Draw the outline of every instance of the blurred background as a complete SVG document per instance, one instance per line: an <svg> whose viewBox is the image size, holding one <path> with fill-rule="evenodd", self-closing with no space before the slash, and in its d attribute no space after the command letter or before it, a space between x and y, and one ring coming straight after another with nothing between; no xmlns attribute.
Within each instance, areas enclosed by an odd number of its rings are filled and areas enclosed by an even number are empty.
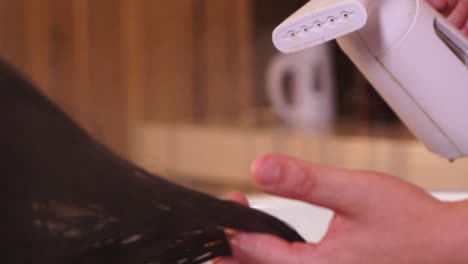
<svg viewBox="0 0 468 264"><path fill-rule="evenodd" d="M196 189L219 195L235 190L256 192L250 180L249 169L251 162L261 154L273 152L288 154L311 161L339 167L376 170L389 173L429 189L468 189L468 160L451 163L430 153L415 139L337 46L334 42L293 55L280 55L271 44L271 33L275 26L307 1L301 0L0 0L0 54L36 83L42 90L95 137L120 155L164 177Z"/></svg>

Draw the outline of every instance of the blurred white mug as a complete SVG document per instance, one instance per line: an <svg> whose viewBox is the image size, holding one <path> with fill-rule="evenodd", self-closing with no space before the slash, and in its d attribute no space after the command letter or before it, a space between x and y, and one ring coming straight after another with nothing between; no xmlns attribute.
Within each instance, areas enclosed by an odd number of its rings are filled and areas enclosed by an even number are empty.
<svg viewBox="0 0 468 264"><path fill-rule="evenodd" d="M279 54L275 55L268 66L266 73L266 81L267 93L271 101L274 111L285 121L290 125L302 127L321 127L329 125L334 118L335 114L335 103L334 92L335 88L333 63L333 59L330 44L321 45L293 54Z"/></svg>

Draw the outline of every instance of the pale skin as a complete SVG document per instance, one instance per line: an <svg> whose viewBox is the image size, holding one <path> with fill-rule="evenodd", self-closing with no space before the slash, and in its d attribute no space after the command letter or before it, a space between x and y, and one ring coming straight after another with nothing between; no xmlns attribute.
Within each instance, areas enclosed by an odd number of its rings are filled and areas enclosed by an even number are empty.
<svg viewBox="0 0 468 264"><path fill-rule="evenodd" d="M463 32L465 36L468 36L468 0L426 0L448 18L448 21Z"/></svg>
<svg viewBox="0 0 468 264"><path fill-rule="evenodd" d="M333 209L336 214L324 239L319 244L305 243L289 243L271 235L248 233L236 233L228 232L233 250L233 258L218 259L215 263L234 264L337 264L341 263L352 264L440 264L464 264L468 263L468 201L450 203L437 200L418 187L388 175L366 171L356 171L326 167L281 155L267 155L255 161L252 171L254 181L263 191L275 195L299 200ZM242 194L237 193L231 198L235 201L247 205L247 201ZM312 226L315 219L310 219Z"/></svg>
<svg viewBox="0 0 468 264"><path fill-rule="evenodd" d="M403 264L468 264L468 201L452 202L443 202L434 198L421 188L392 176L370 171L356 171L327 167L281 155L266 155L255 161L252 167L252 173L255 183L265 192L278 196L295 199L335 210L335 216L324 239L317 244L309 243L290 243L270 235L227 231L233 252L233 257L217 259L214 263L233 264ZM436 8L446 15L451 23L468 35L468 0L427 0ZM240 193L232 195L232 200L248 206L245 196ZM314 220L310 218L311 226Z"/></svg>

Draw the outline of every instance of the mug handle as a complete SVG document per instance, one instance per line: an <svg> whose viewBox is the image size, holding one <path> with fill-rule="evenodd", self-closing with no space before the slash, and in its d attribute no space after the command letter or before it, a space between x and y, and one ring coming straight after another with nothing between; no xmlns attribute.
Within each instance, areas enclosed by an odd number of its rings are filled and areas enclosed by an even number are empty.
<svg viewBox="0 0 468 264"><path fill-rule="evenodd" d="M298 63L294 55L277 54L273 58L267 68L266 75L266 84L267 94L272 104L274 111L283 118L287 120L292 120L295 116L295 105L297 90L297 84L300 73L297 69L297 65ZM288 102L286 97L284 87L285 81L289 85L293 96L293 103Z"/></svg>

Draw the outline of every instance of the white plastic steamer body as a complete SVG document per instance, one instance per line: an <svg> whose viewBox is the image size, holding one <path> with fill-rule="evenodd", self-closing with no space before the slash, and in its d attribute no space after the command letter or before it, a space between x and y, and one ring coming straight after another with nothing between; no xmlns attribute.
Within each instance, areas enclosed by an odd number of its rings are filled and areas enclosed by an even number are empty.
<svg viewBox="0 0 468 264"><path fill-rule="evenodd" d="M431 151L451 160L468 155L468 39L461 32L449 25L445 19L424 0L312 0L277 27L273 33L273 42L281 52L290 53L323 43L330 40L337 39L339 45L408 127Z"/></svg>

